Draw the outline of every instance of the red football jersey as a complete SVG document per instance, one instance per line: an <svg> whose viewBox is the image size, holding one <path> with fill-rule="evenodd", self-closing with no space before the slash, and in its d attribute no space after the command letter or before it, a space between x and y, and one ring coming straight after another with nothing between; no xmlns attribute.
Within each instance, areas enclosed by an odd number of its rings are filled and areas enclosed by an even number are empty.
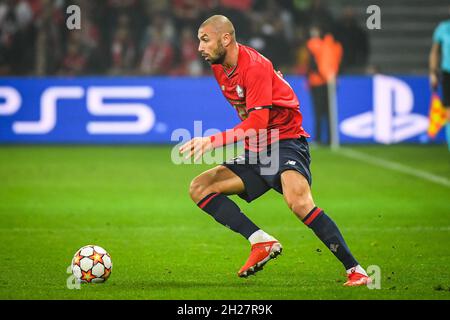
<svg viewBox="0 0 450 320"><path fill-rule="evenodd" d="M274 129L278 130L279 140L295 138L302 136L309 137L302 126L302 115L299 109L299 102L297 97L290 85L275 71L272 62L252 48L239 44L238 63L232 70L227 70L220 64L216 64L212 65L212 70L217 81L224 96L236 110L241 120L244 122L252 111L266 108L270 108L267 128L268 132L268 137L270 137L270 131ZM247 141L245 148L249 148Z"/></svg>

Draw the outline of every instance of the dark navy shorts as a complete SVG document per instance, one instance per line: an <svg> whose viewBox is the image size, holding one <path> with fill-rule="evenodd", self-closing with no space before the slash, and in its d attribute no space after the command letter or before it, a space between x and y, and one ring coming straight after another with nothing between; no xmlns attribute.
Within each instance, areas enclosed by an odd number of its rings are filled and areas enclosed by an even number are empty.
<svg viewBox="0 0 450 320"><path fill-rule="evenodd" d="M243 182L246 190L238 196L250 203L271 189L273 189L282 194L281 175L283 171L290 170L294 170L305 176L310 186L312 182L310 167L311 160L308 143L305 137L301 137L297 139L280 140L278 144L272 144L268 150L258 153L253 152L246 150L244 154L222 164L240 177Z"/></svg>

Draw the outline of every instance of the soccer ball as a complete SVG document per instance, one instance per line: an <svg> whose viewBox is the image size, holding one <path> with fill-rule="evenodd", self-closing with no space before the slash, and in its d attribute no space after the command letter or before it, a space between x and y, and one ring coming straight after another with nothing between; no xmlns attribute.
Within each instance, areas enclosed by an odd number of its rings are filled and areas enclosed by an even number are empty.
<svg viewBox="0 0 450 320"><path fill-rule="evenodd" d="M71 269L72 267L72 272L76 279L83 283L98 283L106 281L110 276L112 269L112 261L110 255L101 247L94 245L88 245L79 249L75 254L72 260Z"/></svg>

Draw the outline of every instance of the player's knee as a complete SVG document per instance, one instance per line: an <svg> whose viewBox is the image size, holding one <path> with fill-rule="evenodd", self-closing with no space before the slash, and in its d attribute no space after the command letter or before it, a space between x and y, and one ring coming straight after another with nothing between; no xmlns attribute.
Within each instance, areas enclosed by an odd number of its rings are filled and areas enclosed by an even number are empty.
<svg viewBox="0 0 450 320"><path fill-rule="evenodd" d="M196 203L198 203L201 199L201 195L203 192L204 187L200 180L201 179L195 178L191 181L191 183L189 189L189 193L192 200Z"/></svg>
<svg viewBox="0 0 450 320"><path fill-rule="evenodd" d="M288 199L287 203L289 207L294 214L301 219L303 219L314 207L314 202L308 197L297 197L294 199Z"/></svg>
<svg viewBox="0 0 450 320"><path fill-rule="evenodd" d="M195 177L192 181L190 185L189 192L191 199L196 203L200 202L201 200L209 194L213 192L211 186L203 179L199 177Z"/></svg>

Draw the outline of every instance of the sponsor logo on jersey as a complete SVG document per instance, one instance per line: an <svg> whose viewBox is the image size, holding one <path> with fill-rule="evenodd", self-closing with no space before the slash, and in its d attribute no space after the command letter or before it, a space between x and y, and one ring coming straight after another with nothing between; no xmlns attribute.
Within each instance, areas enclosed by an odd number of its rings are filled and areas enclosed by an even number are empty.
<svg viewBox="0 0 450 320"><path fill-rule="evenodd" d="M238 85L237 84L236 89L237 95L241 98L245 97L244 96L244 92L243 88Z"/></svg>

